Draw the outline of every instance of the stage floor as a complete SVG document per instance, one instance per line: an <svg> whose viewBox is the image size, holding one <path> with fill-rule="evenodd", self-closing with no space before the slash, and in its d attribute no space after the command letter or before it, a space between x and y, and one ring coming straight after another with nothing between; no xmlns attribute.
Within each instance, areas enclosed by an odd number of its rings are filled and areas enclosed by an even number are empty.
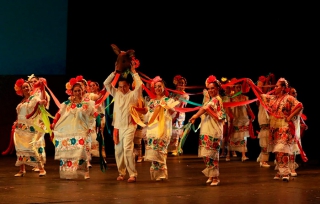
<svg viewBox="0 0 320 204"><path fill-rule="evenodd" d="M93 204L97 203L150 204L154 203L161 204L183 204L190 203L195 204L226 203L230 204L243 203L270 203L274 204L281 203L320 203L320 165L316 162L299 163L300 167L296 170L299 176L290 178L289 182L273 179L276 172L272 163L270 168L261 168L254 158L242 163L240 157L231 158L231 162L227 162L222 157L220 161L220 178L221 182L219 186L211 186L205 183L207 179L201 172L204 168L203 160L195 155L169 156L167 160L169 179L164 181L151 181L149 172L150 162L145 161L136 164L138 175L136 183L127 183L126 179L122 181L117 181L118 172L113 155L109 155L107 159L108 165L106 172L101 172L98 158L93 158L90 179L79 178L74 180L59 179L59 162L54 160L52 156L47 156L47 163L45 167L47 172L46 177L39 177L38 173L31 171L32 167L27 167L27 174L23 177L14 177L20 168L14 166L16 158L13 154L9 156L1 156L0 169L0 203L88 203Z"/></svg>

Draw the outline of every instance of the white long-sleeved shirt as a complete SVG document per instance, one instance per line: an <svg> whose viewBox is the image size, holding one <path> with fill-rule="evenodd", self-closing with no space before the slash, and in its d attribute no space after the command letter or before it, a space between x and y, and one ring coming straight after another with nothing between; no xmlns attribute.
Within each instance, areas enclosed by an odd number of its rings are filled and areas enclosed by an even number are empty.
<svg viewBox="0 0 320 204"><path fill-rule="evenodd" d="M113 120L112 125L116 128L118 129L127 128L131 126L136 126L136 125L132 118L130 114L130 110L131 106L135 106L137 104L139 96L141 96L141 92L142 82L138 74L138 73L133 74L133 78L135 82L135 88L134 90L130 90L125 94L124 94L116 88L111 85L112 81L115 76L114 72L112 72L107 78L104 82L104 85L109 93L113 96L114 100L113 115Z"/></svg>

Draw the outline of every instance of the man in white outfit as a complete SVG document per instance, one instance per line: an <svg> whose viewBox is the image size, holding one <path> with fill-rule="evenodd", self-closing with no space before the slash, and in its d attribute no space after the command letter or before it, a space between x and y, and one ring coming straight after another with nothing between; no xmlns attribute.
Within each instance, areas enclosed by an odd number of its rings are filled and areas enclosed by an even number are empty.
<svg viewBox="0 0 320 204"><path fill-rule="evenodd" d="M103 83L109 93L113 96L114 101L113 114L113 119L112 124L114 127L114 136L113 134L115 145L115 157L119 174L117 178L118 182L123 180L127 170L129 174L128 182L131 183L136 181L137 173L135 166L134 143L134 134L136 130L137 125L132 118L130 112L131 107L136 105L138 103L138 99L142 92L142 82L138 74L135 69L136 65L134 61L132 61L131 66L131 71L132 75L135 85L135 89L131 91L130 88L130 84L127 78L119 78L118 83L118 88L115 88L112 84L113 79L116 75L116 71L112 72ZM116 69L117 71L117 64Z"/></svg>

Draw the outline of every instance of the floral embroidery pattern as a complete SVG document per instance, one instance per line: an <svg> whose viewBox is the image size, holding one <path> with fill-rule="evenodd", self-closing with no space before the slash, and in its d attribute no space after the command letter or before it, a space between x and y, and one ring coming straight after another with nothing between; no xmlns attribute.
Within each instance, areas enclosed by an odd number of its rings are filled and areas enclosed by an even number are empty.
<svg viewBox="0 0 320 204"><path fill-rule="evenodd" d="M219 161L216 159L215 159L208 157L203 157L203 160L207 168L214 169L219 169Z"/></svg>
<svg viewBox="0 0 320 204"><path fill-rule="evenodd" d="M249 130L249 126L244 125L242 126L233 126L234 131L238 132L242 132L247 131Z"/></svg>
<svg viewBox="0 0 320 204"><path fill-rule="evenodd" d="M230 145L234 146L235 147L245 147L246 145L246 141L244 140L240 140L242 141L235 141L237 142L230 141Z"/></svg>
<svg viewBox="0 0 320 204"><path fill-rule="evenodd" d="M76 137L72 138L69 138L61 140L57 140L56 138L55 143L55 147L60 149L61 150L67 150L76 149L84 145L85 142L83 138L81 137L75 138Z"/></svg>
<svg viewBox="0 0 320 204"><path fill-rule="evenodd" d="M146 140L147 145L146 147L147 149L151 149L161 151L166 152L168 144L168 141L163 139L150 138L149 137L147 142Z"/></svg>
<svg viewBox="0 0 320 204"><path fill-rule="evenodd" d="M220 149L220 140L218 138L214 138L208 135L200 135L199 138L199 146L203 147L207 149L213 150Z"/></svg>
<svg viewBox="0 0 320 204"><path fill-rule="evenodd" d="M24 131L28 131L34 133L36 133L35 128L33 126L29 126L25 124L21 123L19 123L16 125L16 129L19 129Z"/></svg>
<svg viewBox="0 0 320 204"><path fill-rule="evenodd" d="M30 156L20 155L18 159L20 162L36 162L37 161L35 157L34 156Z"/></svg>
<svg viewBox="0 0 320 204"><path fill-rule="evenodd" d="M166 97L160 100L157 100L153 99L149 101L148 108L149 106L149 112L152 113L156 110L155 109L158 105L162 105L162 106L166 105L168 101L170 98ZM166 112L166 109L165 110Z"/></svg>
<svg viewBox="0 0 320 204"><path fill-rule="evenodd" d="M150 171L167 170L166 169L166 165L164 164L158 163L160 162L153 161L151 164Z"/></svg>
<svg viewBox="0 0 320 204"><path fill-rule="evenodd" d="M39 147L38 150L39 155L40 154L44 152L44 148L43 147Z"/></svg>
<svg viewBox="0 0 320 204"><path fill-rule="evenodd" d="M66 110L69 111L71 110L69 109L81 108L85 111L88 110L89 106L89 104L87 104L91 101L89 99L85 98L84 100L79 103L75 104L77 103L73 103L69 100L65 101L64 103L66 106Z"/></svg>
<svg viewBox="0 0 320 204"><path fill-rule="evenodd" d="M77 160L73 159L61 159L60 162L60 171L69 171L67 172L76 171L78 168L79 170L81 165L82 167L80 168L85 168L83 167L87 164L86 163L84 159Z"/></svg>

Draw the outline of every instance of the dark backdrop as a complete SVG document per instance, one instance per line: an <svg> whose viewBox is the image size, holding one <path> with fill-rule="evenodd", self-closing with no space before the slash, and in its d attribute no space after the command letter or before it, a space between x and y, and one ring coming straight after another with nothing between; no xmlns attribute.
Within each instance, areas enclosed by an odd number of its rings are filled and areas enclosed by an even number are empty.
<svg viewBox="0 0 320 204"><path fill-rule="evenodd" d="M315 132L317 110L314 104L316 94L315 90L316 74L315 54L314 49L317 47L315 43L316 30L314 25L315 19L311 8L298 5L285 6L281 5L246 5L242 4L222 6L205 3L195 3L171 4L160 2L153 2L153 4L126 4L120 5L98 2L82 2L69 0L68 12L67 49L67 74L62 76L47 76L48 83L61 102L67 98L64 85L72 77L83 75L86 80L96 80L101 84L113 69L116 57L110 45L115 44L122 50L135 49L137 58L142 62L138 70L153 78L158 74L166 81L169 88L173 88L172 79L177 73L186 77L189 85L203 85L206 78L211 74L217 77L238 78L246 77L251 78L255 83L260 75L266 75L271 72L275 74L276 78L285 77L298 90L298 99L305 105L304 113L308 118L306 122L309 127L302 142L308 157L318 160L320 155L316 148L319 140ZM12 87L17 77L2 76L1 89L5 86L10 88L0 100L5 107L2 111L1 127L2 141L1 149L5 149L8 143L10 128L15 116L15 107L20 99L14 92ZM191 132L186 142L184 152L197 154L197 137L199 133ZM248 156L254 160L260 152L258 140L248 139ZM111 137L107 135L107 154L113 154L113 147ZM202 101L201 96L191 96L190 100L198 103ZM56 110L55 103L51 103L50 113L54 114ZM54 150L49 142L48 149L49 153ZM257 108L255 104L250 105L256 112ZM188 90L188 92L197 92L200 90ZM249 92L249 98L255 97ZM188 119L192 113L187 113Z"/></svg>

